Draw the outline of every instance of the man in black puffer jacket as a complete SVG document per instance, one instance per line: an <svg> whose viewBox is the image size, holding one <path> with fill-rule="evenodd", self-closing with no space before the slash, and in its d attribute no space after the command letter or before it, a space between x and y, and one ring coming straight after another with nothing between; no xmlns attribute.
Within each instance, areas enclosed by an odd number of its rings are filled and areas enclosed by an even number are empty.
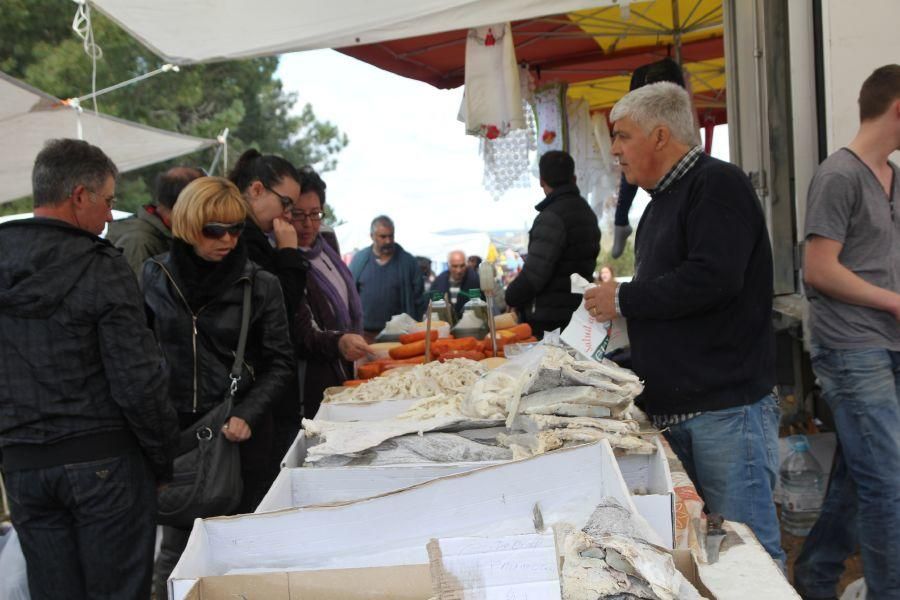
<svg viewBox="0 0 900 600"><path fill-rule="evenodd" d="M112 216L117 168L100 149L78 140L53 140L38 154L33 173L34 218L2 224L0 233L0 444L12 518L26 559L31 598L149 598L154 549L157 485L171 479L174 444L178 429L175 412L169 404L164 363L146 320L135 276L120 251L98 236Z"/></svg>
<svg viewBox="0 0 900 600"><path fill-rule="evenodd" d="M516 309L524 321L530 324L536 336L542 337L545 332L566 327L582 296L570 292L570 274L577 273L590 281L595 268L600 244L600 233L596 216L586 201L581 197L574 173L574 161L568 153L560 151L549 151L542 156L539 163L540 183L547 197L534 208L539 212L529 233L528 251L522 271L508 287L505 296L507 305Z"/></svg>

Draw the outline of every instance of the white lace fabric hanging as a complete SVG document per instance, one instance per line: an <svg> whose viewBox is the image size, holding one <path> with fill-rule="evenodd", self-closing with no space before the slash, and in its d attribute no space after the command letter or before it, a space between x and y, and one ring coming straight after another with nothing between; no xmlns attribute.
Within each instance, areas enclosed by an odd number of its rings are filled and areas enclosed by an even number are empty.
<svg viewBox="0 0 900 600"><path fill-rule="evenodd" d="M522 107L518 69L510 24L504 23L469 29L466 42L465 73L465 89L462 112L467 134L492 139L507 135L510 131L525 128L525 119Z"/></svg>
<svg viewBox="0 0 900 600"><path fill-rule="evenodd" d="M519 72L520 95L525 127L511 130L507 135L493 139L482 137L480 149L484 163L483 187L490 193L494 200L498 199L511 188L529 188L532 184L530 169L530 153L536 149L534 116L531 106L533 91L532 77L526 68L522 68Z"/></svg>

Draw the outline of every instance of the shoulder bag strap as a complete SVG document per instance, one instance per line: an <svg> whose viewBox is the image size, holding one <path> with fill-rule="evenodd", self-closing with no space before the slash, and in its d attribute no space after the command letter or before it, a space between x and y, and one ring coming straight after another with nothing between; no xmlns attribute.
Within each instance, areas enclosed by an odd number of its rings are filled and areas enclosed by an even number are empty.
<svg viewBox="0 0 900 600"><path fill-rule="evenodd" d="M230 394L232 398L237 391L241 377L244 357L248 333L251 310L252 284L251 280L245 281L242 307L242 318L238 344L233 365L230 374L231 381Z"/></svg>

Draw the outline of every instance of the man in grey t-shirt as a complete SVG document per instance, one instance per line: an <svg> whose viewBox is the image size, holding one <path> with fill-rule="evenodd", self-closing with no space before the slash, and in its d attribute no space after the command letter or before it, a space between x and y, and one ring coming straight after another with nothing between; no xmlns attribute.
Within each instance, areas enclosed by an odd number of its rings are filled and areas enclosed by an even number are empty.
<svg viewBox="0 0 900 600"><path fill-rule="evenodd" d="M810 303L811 357L825 399L833 413L840 446L821 515L806 540L794 569L796 588L804 598L833 598L845 558L860 544L869 599L900 598L900 450L900 222L895 204L900 202L900 169L887 158L900 147L900 64L878 68L862 85L859 98L861 125L851 144L835 152L818 167L809 191L806 230L805 282Z"/></svg>

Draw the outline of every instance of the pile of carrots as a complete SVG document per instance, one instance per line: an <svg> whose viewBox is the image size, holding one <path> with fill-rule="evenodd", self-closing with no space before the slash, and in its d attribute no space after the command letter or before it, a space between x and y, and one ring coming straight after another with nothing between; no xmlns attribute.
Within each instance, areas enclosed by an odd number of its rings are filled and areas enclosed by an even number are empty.
<svg viewBox="0 0 900 600"><path fill-rule="evenodd" d="M378 376L391 368L425 363L425 330L399 336L400 345L389 350L390 359L380 359L357 366L357 379L345 381L344 386L359 385L367 380ZM494 355L489 334L482 341L474 337L452 338L439 338L438 331L432 330L430 350L432 359L442 362L458 358L465 358L478 361ZM520 324L497 332L497 356L504 356L503 348L508 344L521 342L526 343L536 341L529 324Z"/></svg>

